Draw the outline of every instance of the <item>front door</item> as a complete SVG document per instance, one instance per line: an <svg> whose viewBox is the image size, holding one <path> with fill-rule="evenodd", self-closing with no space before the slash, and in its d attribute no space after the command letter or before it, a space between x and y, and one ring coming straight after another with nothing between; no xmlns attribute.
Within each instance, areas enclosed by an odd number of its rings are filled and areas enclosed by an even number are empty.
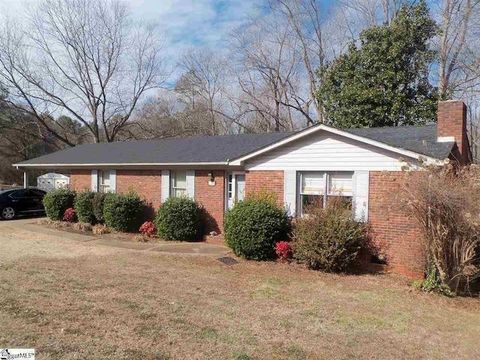
<svg viewBox="0 0 480 360"><path fill-rule="evenodd" d="M238 201L242 201L245 197L245 174L240 172L232 172L228 174L227 182L227 203L228 209L231 209Z"/></svg>

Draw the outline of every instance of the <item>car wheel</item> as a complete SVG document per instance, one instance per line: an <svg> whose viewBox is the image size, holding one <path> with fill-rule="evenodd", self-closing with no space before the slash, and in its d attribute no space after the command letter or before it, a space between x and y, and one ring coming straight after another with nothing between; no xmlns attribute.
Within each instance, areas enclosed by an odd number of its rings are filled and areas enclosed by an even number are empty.
<svg viewBox="0 0 480 360"><path fill-rule="evenodd" d="M14 218L15 216L15 210L11 207L6 207L2 210L1 214L3 219L8 220L10 220Z"/></svg>

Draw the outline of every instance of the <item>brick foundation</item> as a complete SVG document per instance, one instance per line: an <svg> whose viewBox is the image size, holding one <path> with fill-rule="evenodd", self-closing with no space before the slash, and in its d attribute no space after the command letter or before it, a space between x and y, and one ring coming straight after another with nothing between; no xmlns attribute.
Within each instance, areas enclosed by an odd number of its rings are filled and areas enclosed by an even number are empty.
<svg viewBox="0 0 480 360"><path fill-rule="evenodd" d="M402 183L407 175L404 172L377 171L370 172L369 205L369 223L371 230L372 240L378 249L380 253L385 255L389 267L393 272L400 273L409 277L418 278L422 278L425 265L425 261L421 230L414 219L408 216L401 207L399 196Z"/></svg>
<svg viewBox="0 0 480 360"><path fill-rule="evenodd" d="M274 193L277 198L277 202L282 208L284 205L284 171L246 171L246 195L251 194L266 191L264 192Z"/></svg>
<svg viewBox="0 0 480 360"><path fill-rule="evenodd" d="M206 220L205 229L205 233L208 234L213 231L219 233L223 232L223 225L225 205L225 172L221 170L210 171L206 170L195 170L195 200L202 205L205 211ZM215 179L215 185L209 185L209 178L208 174L212 172Z"/></svg>

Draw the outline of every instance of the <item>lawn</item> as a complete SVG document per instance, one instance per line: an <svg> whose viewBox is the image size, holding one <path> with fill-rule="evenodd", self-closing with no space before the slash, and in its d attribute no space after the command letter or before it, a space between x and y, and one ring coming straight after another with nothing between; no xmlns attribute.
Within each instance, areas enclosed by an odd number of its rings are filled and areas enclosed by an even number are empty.
<svg viewBox="0 0 480 360"><path fill-rule="evenodd" d="M310 271L286 264L243 262L233 266L226 266L212 257L170 255L147 251L115 249L72 242L64 253L37 250L30 255L7 258L0 256L0 347L35 347L39 359L295 359L420 358L480 358L480 300L460 298L453 299L416 292L404 279L383 275L339 276ZM43 244L37 240L34 245L41 249ZM15 243L10 238L9 251Z"/></svg>

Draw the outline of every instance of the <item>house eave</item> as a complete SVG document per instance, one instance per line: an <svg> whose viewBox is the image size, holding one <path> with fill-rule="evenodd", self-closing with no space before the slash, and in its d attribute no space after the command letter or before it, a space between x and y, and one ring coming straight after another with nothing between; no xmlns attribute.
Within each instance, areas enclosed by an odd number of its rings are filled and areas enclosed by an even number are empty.
<svg viewBox="0 0 480 360"><path fill-rule="evenodd" d="M35 169L77 169L108 168L150 168L181 167L220 167L229 166L228 162L185 162L181 163L53 163L31 164L16 163L18 164L11 164L18 169L26 168Z"/></svg>

